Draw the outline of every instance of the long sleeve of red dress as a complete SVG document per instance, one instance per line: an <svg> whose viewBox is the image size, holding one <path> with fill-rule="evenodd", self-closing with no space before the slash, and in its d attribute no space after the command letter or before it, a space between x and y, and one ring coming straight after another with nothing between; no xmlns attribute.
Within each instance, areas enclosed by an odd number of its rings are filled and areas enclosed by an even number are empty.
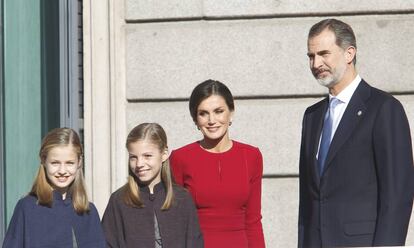
<svg viewBox="0 0 414 248"><path fill-rule="evenodd" d="M259 149L233 140L233 145L231 149L222 153L211 153L201 148L198 142L190 144L172 152L170 159L171 166L176 182L189 190L196 205L200 224L203 234L206 248L260 248L265 247L261 219L261 186L263 166L262 156Z"/></svg>

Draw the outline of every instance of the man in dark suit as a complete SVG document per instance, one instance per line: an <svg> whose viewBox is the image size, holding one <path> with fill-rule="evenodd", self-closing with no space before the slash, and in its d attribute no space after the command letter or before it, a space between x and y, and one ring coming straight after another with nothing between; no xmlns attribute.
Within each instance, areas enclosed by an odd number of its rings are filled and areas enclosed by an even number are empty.
<svg viewBox="0 0 414 248"><path fill-rule="evenodd" d="M329 89L329 96L308 108L304 114L300 158L300 194L298 247L335 247L404 245L412 208L414 191L414 177L413 154L408 120L400 102L389 94L367 84L358 74L355 67L357 48L354 32L348 24L335 19L326 19L314 25L310 30L308 38L308 53L310 69L318 82Z"/></svg>

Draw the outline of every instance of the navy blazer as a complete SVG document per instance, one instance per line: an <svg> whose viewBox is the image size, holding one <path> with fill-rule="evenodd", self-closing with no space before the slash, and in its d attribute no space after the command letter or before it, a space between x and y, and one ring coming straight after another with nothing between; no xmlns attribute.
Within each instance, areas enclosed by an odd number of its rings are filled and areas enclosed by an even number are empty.
<svg viewBox="0 0 414 248"><path fill-rule="evenodd" d="M353 95L345 111L333 138L328 153L323 174L319 176L316 156L323 124L323 119L328 107L328 97L306 109L303 121L300 157L300 195L298 247L332 247L404 245L412 208L414 191L414 177L413 154L409 126L407 118L401 103L391 95L370 86L362 80Z"/></svg>

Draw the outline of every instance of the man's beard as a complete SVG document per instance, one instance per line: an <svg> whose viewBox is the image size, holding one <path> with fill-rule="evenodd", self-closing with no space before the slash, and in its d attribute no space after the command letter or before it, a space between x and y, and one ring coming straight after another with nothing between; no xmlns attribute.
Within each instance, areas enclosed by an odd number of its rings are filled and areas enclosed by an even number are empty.
<svg viewBox="0 0 414 248"><path fill-rule="evenodd" d="M331 72L328 76L321 78L316 78L319 84L328 88L330 88L337 84L343 77L345 73L346 67L346 65L338 67L332 71L328 71Z"/></svg>

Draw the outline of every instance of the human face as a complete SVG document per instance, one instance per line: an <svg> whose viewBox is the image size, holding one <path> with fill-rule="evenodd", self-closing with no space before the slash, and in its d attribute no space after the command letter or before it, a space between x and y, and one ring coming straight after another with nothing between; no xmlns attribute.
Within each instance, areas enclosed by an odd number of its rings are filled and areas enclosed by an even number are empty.
<svg viewBox="0 0 414 248"><path fill-rule="evenodd" d="M317 80L320 84L326 87L331 88L338 84L343 80L347 67L348 62L347 57L347 51L340 47L336 43L336 35L331 31L326 29L318 35L309 39L308 42L308 51L309 63L312 73Z"/></svg>
<svg viewBox="0 0 414 248"><path fill-rule="evenodd" d="M230 124L233 113L229 108L225 100L222 96L218 95L211 95L200 103L197 109L196 124L199 128L203 134L205 139L210 140L220 140L224 137L228 137L228 128Z"/></svg>
<svg viewBox="0 0 414 248"><path fill-rule="evenodd" d="M128 147L129 157L129 165L131 170L142 184L148 185L151 192L152 192L155 185L161 181L161 172L162 163L168 159L168 150L160 151L159 146L147 140L140 140L135 142L130 143Z"/></svg>
<svg viewBox="0 0 414 248"><path fill-rule="evenodd" d="M46 175L53 188L63 194L63 198L65 198L68 188L75 179L81 166L81 162L75 149L70 145L65 145L52 148L48 153L45 162Z"/></svg>

